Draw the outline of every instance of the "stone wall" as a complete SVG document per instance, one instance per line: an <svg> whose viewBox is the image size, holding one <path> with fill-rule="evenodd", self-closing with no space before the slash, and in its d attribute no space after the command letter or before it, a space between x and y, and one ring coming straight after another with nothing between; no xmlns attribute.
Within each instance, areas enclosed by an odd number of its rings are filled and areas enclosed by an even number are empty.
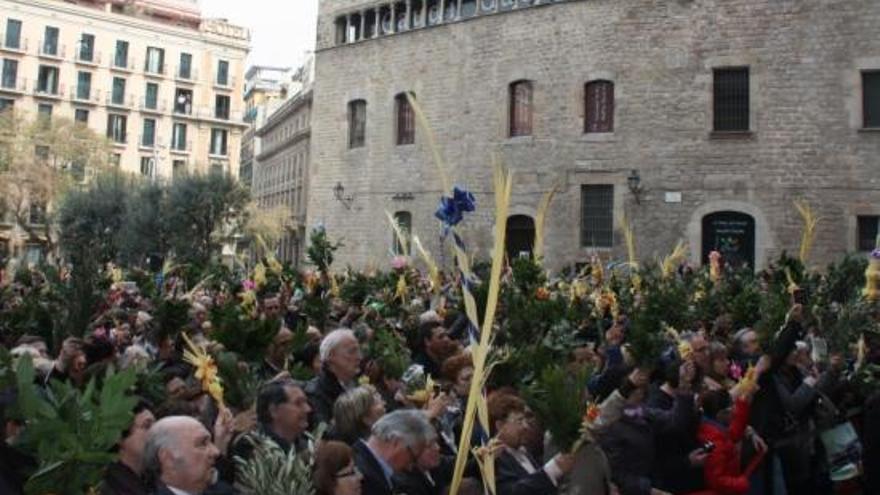
<svg viewBox="0 0 880 495"><path fill-rule="evenodd" d="M411 211L414 230L438 258L452 259L439 240L439 224L432 216L443 188L422 128L417 130L415 145L394 145L394 96L412 90L424 109L453 180L477 193L478 211L465 220L465 239L478 254L487 255L493 240L492 157L495 153L516 177L511 214L534 215L542 194L557 184L560 188L546 221L547 264L554 269L583 259L594 250L580 246L581 184L614 184L615 222L625 216L632 221L641 259L663 255L684 238L695 262L701 257L701 217L714 211L733 210L751 214L756 223L756 263L761 266L784 250L797 251L802 223L792 201L806 198L822 218L812 259L821 264L856 247L856 214L880 214L880 132L862 129L861 69L880 69L880 4L875 0L601 0L562 2L480 17L334 47L334 18L346 9L371 2L324 0L321 5L312 126L312 148L309 226L323 222L331 234L346 239L337 263L358 266L387 263L392 233L383 211ZM750 70L751 134L724 140L712 134L712 68L748 65ZM599 78L615 82L614 133L598 135L583 134L584 83ZM534 81L533 136L507 138L508 84L522 78ZM361 98L367 101L366 147L348 150L347 102ZM637 203L625 184L630 170L638 169L645 192ZM353 198L350 209L334 199L333 188L339 181ZM616 234L614 248L601 254L618 258L626 256L622 236ZM666 202L666 192L681 192L681 202ZM393 200L395 193L412 193L412 200Z"/></svg>

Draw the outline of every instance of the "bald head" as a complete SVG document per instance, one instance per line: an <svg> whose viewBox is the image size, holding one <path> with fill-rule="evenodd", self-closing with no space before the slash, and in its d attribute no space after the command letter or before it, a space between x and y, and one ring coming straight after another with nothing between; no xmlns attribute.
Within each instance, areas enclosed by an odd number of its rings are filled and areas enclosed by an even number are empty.
<svg viewBox="0 0 880 495"><path fill-rule="evenodd" d="M160 420L153 425L149 432L144 450L144 462L147 475L161 482L167 486L192 493L201 493L212 483L214 475L214 464L220 453L212 442L210 433L199 421L187 416L170 416Z"/></svg>

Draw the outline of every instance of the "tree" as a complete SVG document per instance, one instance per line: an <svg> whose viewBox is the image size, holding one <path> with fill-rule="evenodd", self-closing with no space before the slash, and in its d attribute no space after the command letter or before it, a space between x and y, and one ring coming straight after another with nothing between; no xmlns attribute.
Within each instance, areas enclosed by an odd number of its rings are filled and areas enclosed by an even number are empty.
<svg viewBox="0 0 880 495"><path fill-rule="evenodd" d="M126 213L117 237L117 243L119 250L119 261L128 266L143 266L149 256L155 256L164 257L168 249L166 230L166 223L164 219L166 207L166 188L154 182L142 182L136 185L126 201Z"/></svg>
<svg viewBox="0 0 880 495"><path fill-rule="evenodd" d="M56 245L53 226L53 205L69 186L82 182L96 170L107 168L110 146L106 138L95 133L87 127L67 119L49 119L44 117L28 122L13 110L0 112L0 216L8 218L25 234L24 242L45 245L50 256L55 250Z"/></svg>
<svg viewBox="0 0 880 495"><path fill-rule="evenodd" d="M170 253L178 262L189 263L198 267L205 267L220 250L223 243L231 238L233 233L240 232L245 220L244 209L249 200L249 192L232 178L224 174L212 173L205 175L192 175L176 180L169 186L163 218Z"/></svg>

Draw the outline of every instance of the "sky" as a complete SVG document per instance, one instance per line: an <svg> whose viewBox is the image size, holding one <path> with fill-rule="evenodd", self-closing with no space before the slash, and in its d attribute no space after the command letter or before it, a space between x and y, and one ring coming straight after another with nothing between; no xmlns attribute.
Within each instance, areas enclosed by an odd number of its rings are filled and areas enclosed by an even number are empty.
<svg viewBox="0 0 880 495"><path fill-rule="evenodd" d="M290 66L295 67L301 64L307 52L314 50L315 43L318 0L200 0L203 16L210 17L226 18L230 23L250 28L251 32L251 52L248 58L248 65Z"/></svg>

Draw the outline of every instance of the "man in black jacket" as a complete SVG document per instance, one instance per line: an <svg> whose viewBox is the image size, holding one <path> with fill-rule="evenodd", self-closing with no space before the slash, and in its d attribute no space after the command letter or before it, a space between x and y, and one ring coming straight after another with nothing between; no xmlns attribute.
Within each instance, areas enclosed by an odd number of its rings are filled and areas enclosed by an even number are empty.
<svg viewBox="0 0 880 495"><path fill-rule="evenodd" d="M313 428L322 422L329 424L333 417L333 407L337 398L346 390L355 386L355 378L359 375L362 356L359 344L353 332L348 329L337 329L325 336L320 345L319 353L322 367L320 374L307 383L305 391L313 412L309 418L309 425Z"/></svg>
<svg viewBox="0 0 880 495"><path fill-rule="evenodd" d="M355 464L363 476L362 485L362 493L372 495L392 495L394 486L393 478L396 473L402 473L412 468L425 449L436 442L436 433L424 413L416 410L399 410L385 415L373 425L370 437L365 441L359 440L353 446Z"/></svg>
<svg viewBox="0 0 880 495"><path fill-rule="evenodd" d="M147 403L140 401L133 410L134 419L129 429L125 431L118 445L119 460L107 466L101 489L101 495L144 495L148 494L148 488L143 479L143 457L144 449L149 430L155 422L155 418Z"/></svg>
<svg viewBox="0 0 880 495"><path fill-rule="evenodd" d="M274 442L286 453L293 449L297 452L303 452L308 446L308 440L305 434L308 427L308 418L311 408L302 388L301 384L290 379L279 379L265 384L260 388L256 402L256 410L260 433L268 437ZM249 433L239 438L233 447L232 457L249 458L253 451L253 445Z"/></svg>

